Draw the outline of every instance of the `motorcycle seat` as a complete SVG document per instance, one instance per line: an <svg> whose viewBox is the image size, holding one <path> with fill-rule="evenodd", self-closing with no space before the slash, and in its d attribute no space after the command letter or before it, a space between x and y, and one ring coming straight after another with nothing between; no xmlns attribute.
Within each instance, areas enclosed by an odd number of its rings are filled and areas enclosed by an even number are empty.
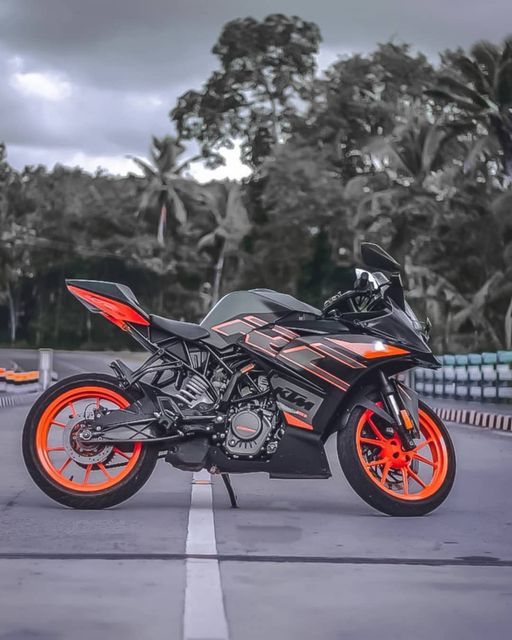
<svg viewBox="0 0 512 640"><path fill-rule="evenodd" d="M156 315L150 315L151 326L164 332L178 337L185 340L194 341L206 338L210 335L210 331L197 324L174 320Z"/></svg>

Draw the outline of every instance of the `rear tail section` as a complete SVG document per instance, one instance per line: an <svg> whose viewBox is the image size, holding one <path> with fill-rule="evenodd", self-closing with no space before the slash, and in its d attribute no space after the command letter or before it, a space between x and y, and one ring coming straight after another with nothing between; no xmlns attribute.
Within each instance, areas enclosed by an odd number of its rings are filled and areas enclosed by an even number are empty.
<svg viewBox="0 0 512 640"><path fill-rule="evenodd" d="M130 288L121 284L101 281L79 280L66 280L66 285L68 289L90 312L100 314L115 325L126 331L130 324L142 326L150 326L149 316L140 306L136 297Z"/></svg>

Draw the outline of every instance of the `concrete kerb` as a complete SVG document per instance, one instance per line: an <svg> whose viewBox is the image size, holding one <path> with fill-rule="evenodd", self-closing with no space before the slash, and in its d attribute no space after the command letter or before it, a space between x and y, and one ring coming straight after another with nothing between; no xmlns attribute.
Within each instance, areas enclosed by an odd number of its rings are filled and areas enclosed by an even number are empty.
<svg viewBox="0 0 512 640"><path fill-rule="evenodd" d="M441 419L447 422L451 422L489 429L493 429L512 433L512 414L508 415L499 413L483 411L463 409L454 407L440 407L432 406L433 409Z"/></svg>

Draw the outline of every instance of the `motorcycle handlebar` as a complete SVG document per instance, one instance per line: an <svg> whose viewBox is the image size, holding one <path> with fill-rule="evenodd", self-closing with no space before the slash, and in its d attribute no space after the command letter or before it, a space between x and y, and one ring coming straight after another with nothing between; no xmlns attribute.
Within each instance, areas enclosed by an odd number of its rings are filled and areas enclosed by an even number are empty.
<svg viewBox="0 0 512 640"><path fill-rule="evenodd" d="M368 295L368 291L355 290L351 290L346 292L339 292L332 296L332 297L325 301L323 308L324 313L328 313L336 308L342 303L350 299L364 295Z"/></svg>

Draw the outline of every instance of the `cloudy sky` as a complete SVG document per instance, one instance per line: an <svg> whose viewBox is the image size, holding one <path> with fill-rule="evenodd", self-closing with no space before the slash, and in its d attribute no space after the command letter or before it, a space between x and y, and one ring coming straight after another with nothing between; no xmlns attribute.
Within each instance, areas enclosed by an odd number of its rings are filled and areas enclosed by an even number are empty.
<svg viewBox="0 0 512 640"><path fill-rule="evenodd" d="M512 31L512 0L282 0L0 0L0 140L7 143L9 161L16 167L34 163L79 165L93 172L99 165L116 174L134 169L126 154L146 155L150 135L173 132L167 115L177 96L188 89L199 88L217 62L210 51L224 23L231 19L250 15L259 18L274 12L298 15L319 24L324 38L318 62L323 68L344 53L371 50L376 44L392 37L410 43L437 61L437 51L458 45L467 46L479 39L498 41ZM220 175L239 177L244 170L233 153ZM196 164L192 171L200 180L208 179L212 174Z"/></svg>

